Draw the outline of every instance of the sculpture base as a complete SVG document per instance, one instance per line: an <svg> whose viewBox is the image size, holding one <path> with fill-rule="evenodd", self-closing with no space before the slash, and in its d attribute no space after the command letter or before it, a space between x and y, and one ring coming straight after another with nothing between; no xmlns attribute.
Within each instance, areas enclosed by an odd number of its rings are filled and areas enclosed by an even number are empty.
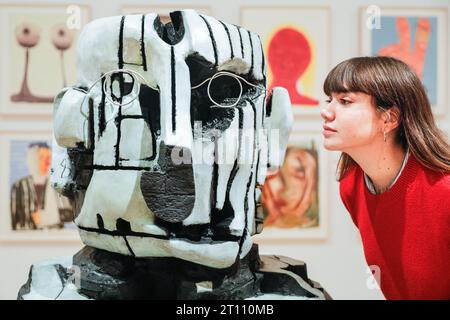
<svg viewBox="0 0 450 320"><path fill-rule="evenodd" d="M174 258L134 258L86 246L71 258L51 260L31 266L28 282L19 290L18 299L177 299L200 300L235 300L260 298L270 294L270 298L331 299L318 283L308 279L306 266L304 262L281 256L259 256L257 244L253 246L248 255L227 269L217 269Z"/></svg>

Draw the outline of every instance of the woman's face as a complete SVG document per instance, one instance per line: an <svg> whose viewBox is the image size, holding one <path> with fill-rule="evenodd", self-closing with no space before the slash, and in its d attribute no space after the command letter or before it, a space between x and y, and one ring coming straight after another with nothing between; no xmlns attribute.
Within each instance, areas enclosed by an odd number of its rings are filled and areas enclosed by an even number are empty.
<svg viewBox="0 0 450 320"><path fill-rule="evenodd" d="M327 107L320 112L324 122L322 133L324 137L324 147L328 150L347 152L353 149L370 144L378 137L382 134L383 122L381 115L373 104L372 96L359 92L349 92L345 93L333 93L329 98Z"/></svg>

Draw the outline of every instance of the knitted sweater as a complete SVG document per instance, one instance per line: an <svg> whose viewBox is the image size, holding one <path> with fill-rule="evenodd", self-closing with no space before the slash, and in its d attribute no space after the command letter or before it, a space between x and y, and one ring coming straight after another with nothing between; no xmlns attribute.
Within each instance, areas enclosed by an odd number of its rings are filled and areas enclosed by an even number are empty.
<svg viewBox="0 0 450 320"><path fill-rule="evenodd" d="M375 277L379 282L382 291L387 299L450 299L450 174L437 172L427 169L411 154L397 181L386 192L376 195L371 193L366 186L362 169L357 164L345 175L340 184L341 197L361 235L366 260L369 266L374 266L373 270L379 270L380 274Z"/></svg>

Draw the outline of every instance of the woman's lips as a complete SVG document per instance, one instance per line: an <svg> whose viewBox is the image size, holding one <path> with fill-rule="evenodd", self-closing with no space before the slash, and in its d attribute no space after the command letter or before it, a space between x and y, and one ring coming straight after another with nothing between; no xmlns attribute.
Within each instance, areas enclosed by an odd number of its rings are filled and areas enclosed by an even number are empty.
<svg viewBox="0 0 450 320"><path fill-rule="evenodd" d="M327 136L332 135L332 134L337 132L336 130L326 125L323 125L323 130L322 132L324 136Z"/></svg>

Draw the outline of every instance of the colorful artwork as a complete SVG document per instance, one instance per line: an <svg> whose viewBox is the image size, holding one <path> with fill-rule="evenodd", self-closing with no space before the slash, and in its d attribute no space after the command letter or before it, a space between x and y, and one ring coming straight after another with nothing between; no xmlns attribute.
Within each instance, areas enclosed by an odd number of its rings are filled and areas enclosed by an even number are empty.
<svg viewBox="0 0 450 320"><path fill-rule="evenodd" d="M297 105L306 105L317 106L320 100L306 96L302 92L298 90L296 84L299 79L301 79L311 64L313 59L311 39L308 39L301 31L291 27L285 27L276 31L273 37L269 40L268 51L268 56L269 66L272 74L272 78L269 86L269 90L278 86L284 87L288 90L292 104Z"/></svg>
<svg viewBox="0 0 450 320"><path fill-rule="evenodd" d="M21 134L9 135L2 139L1 148L6 151L0 174L2 175L1 188L2 206L0 211L5 213L0 217L0 239L3 240L8 238L17 240L23 237L33 239L43 236L60 235L65 229L69 233L77 233L73 221L73 210L71 204L67 198L58 194L50 184L49 177L51 161L51 143L44 137L34 137Z"/></svg>
<svg viewBox="0 0 450 320"><path fill-rule="evenodd" d="M446 42L446 12L438 9L398 9L380 8L379 27L368 28L366 24L367 14L363 9L362 14L362 50L364 55L371 55L388 56L396 58L405 62L414 70L425 86L431 104L434 108L435 113L439 114L443 112L445 102L446 64L445 58Z"/></svg>
<svg viewBox="0 0 450 320"><path fill-rule="evenodd" d="M0 12L0 24L5 36L0 40L2 48L8 48L0 53L2 70L2 112L15 114L20 113L32 113L36 114L51 113L53 100L57 92L69 83L73 83L76 79L76 66L75 59L76 41L80 28L87 22L88 16L86 9L78 6L35 6L31 5L15 6L3 5Z"/></svg>
<svg viewBox="0 0 450 320"><path fill-rule="evenodd" d="M72 209L68 199L59 195L52 189L48 178L51 161L51 148L47 141L34 140L12 140L10 146L10 202L11 224L12 230L30 230L47 229L51 228L58 229L66 227L73 227L72 219L73 215Z"/></svg>
<svg viewBox="0 0 450 320"><path fill-rule="evenodd" d="M287 150L283 166L274 174L267 177L263 187L262 200L265 218L264 226L269 227L292 228L302 228L315 227L319 225L318 180L318 164L317 151L313 140L311 148L304 148L297 146L289 146Z"/></svg>
<svg viewBox="0 0 450 320"><path fill-rule="evenodd" d="M278 86L284 87L288 90L295 113L309 113L318 114L322 98L321 86L329 67L329 54L328 50L329 28L328 22L329 16L328 8L303 8L299 7L287 8L257 8L243 7L242 12L242 26L256 31L262 39L268 62L268 84L269 90ZM317 21L322 21L318 25Z"/></svg>
<svg viewBox="0 0 450 320"><path fill-rule="evenodd" d="M283 165L276 171L268 174L262 189L262 204L264 219L264 231L256 238L262 240L271 239L316 239L326 237L327 230L326 203L327 199L326 195L327 191L326 184L327 153L323 149L320 135L311 133L294 133L290 139Z"/></svg>

